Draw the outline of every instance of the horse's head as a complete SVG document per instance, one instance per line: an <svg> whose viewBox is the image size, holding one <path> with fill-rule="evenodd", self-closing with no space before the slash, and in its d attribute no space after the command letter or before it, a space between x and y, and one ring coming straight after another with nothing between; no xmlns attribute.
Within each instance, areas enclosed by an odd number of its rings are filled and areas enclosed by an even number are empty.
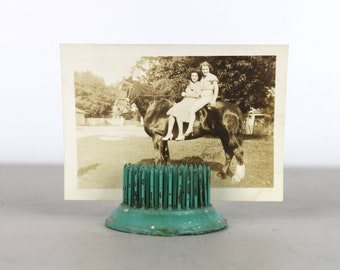
<svg viewBox="0 0 340 270"><path fill-rule="evenodd" d="M155 100L155 91L151 85L147 84L143 84L137 81L122 81L119 86L119 98L117 99L121 105L130 110L134 110L137 106L137 108L143 117L147 109L151 102Z"/></svg>

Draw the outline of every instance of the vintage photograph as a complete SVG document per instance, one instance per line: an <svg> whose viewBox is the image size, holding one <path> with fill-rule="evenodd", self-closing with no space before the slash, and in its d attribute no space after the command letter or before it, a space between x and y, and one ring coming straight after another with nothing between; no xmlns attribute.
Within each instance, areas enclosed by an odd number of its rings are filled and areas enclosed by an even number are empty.
<svg viewBox="0 0 340 270"><path fill-rule="evenodd" d="M211 169L211 183L213 199L224 200L282 200L283 160L284 106L287 57L287 46L243 46L163 45L113 45L63 44L61 48L61 53L65 130L65 199L121 199L123 168L125 164L165 165L198 164L207 164Z"/></svg>

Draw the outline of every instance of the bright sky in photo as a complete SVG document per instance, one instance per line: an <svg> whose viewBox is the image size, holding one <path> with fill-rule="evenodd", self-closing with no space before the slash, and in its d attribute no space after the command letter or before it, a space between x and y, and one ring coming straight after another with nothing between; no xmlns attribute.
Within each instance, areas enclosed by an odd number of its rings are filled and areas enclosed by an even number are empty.
<svg viewBox="0 0 340 270"><path fill-rule="evenodd" d="M75 63L74 64L75 71L82 72L89 71L95 75L102 77L107 85L111 85L116 83L124 77L128 77L131 73L132 69L140 58L140 56L132 55L134 56L124 55L125 56L103 57L104 56L96 57L85 57L81 59Z"/></svg>

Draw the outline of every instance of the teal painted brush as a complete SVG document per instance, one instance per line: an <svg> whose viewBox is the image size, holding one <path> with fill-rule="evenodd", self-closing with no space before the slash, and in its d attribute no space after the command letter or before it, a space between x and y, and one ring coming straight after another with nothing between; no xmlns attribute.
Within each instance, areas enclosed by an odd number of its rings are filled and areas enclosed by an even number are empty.
<svg viewBox="0 0 340 270"><path fill-rule="evenodd" d="M106 226L114 230L151 235L171 236L191 234L201 234L219 230L227 227L227 222L214 208L211 204L210 199L210 167L205 165L166 165L158 166L125 164L123 171L123 198L121 204L106 221Z"/></svg>

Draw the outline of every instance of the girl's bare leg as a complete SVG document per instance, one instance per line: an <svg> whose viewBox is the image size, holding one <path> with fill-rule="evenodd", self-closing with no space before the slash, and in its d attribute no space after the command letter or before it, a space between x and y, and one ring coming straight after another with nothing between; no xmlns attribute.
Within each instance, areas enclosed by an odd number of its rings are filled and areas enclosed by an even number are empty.
<svg viewBox="0 0 340 270"><path fill-rule="evenodd" d="M195 120L195 115L196 111L192 109L190 111L189 124L187 129L184 135L185 136L189 136L193 131L193 124Z"/></svg>
<svg viewBox="0 0 340 270"><path fill-rule="evenodd" d="M183 122L181 120L177 119L176 118L179 132L178 133L178 138L177 136L176 140L184 140L185 136L184 138L183 129Z"/></svg>
<svg viewBox="0 0 340 270"><path fill-rule="evenodd" d="M163 137L163 140L171 140L173 136L172 132L175 122L175 118L171 115L169 116L168 125L168 129L167 133L165 137Z"/></svg>
<svg viewBox="0 0 340 270"><path fill-rule="evenodd" d="M196 112L202 108L211 101L211 97L203 97L197 101L191 108L190 110L189 123L188 127L184 135L185 136L189 136L193 131L193 127L196 115L195 114Z"/></svg>

